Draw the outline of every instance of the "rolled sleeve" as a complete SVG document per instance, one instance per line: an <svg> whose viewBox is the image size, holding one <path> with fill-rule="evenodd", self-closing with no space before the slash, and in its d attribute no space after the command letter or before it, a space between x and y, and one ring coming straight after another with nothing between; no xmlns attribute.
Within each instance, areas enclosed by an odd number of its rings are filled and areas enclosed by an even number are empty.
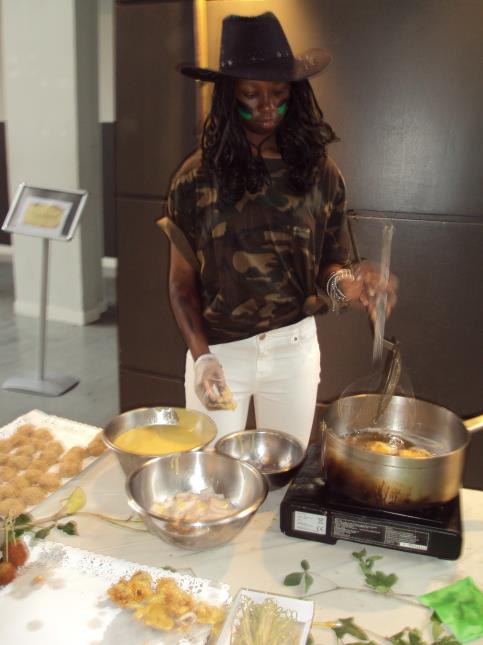
<svg viewBox="0 0 483 645"><path fill-rule="evenodd" d="M196 237L195 233L196 211L196 187L193 172L186 175L176 176L172 182L168 196L163 217L157 220L157 224L180 253L195 270L199 271L200 265L196 255Z"/></svg>

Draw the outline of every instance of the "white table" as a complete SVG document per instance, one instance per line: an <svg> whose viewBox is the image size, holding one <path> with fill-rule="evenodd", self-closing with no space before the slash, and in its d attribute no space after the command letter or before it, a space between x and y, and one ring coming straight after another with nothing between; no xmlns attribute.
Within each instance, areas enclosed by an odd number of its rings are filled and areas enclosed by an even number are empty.
<svg viewBox="0 0 483 645"><path fill-rule="evenodd" d="M316 622L352 616L358 626L384 636L390 636L407 626L420 628L427 624L430 612L416 602L412 604L399 598L382 596L362 589L364 580L352 555L353 551L362 549L364 545L343 541L330 545L287 537L279 530L279 506L286 489L282 489L270 493L253 519L233 541L222 547L200 552L187 551L167 544L153 535L117 527L87 516L77 518L79 535L71 537L57 531L52 532L49 539L98 553L157 567L169 565L178 569L190 569L198 576L228 583L234 595L240 587L244 587L289 595L302 595L302 589L283 586L282 582L286 574L300 570L300 560L305 559L309 562L315 581L307 596L316 602ZM375 568L386 573L396 573L400 579L395 586L396 593L418 595L434 590L471 574L478 587L483 589L483 492L464 489L462 493L462 509L464 528L464 546L462 556L456 561L445 561L426 556L367 546L368 553L382 555ZM109 454L103 456L68 485L67 492L77 485L83 488L87 496L86 510L127 517L130 513L124 490L124 475L115 458ZM61 489L39 506L35 514L42 515L57 508L66 491ZM313 631L316 643L336 643L332 630L316 627ZM483 645L483 638L472 643ZM335 584L345 589L334 589Z"/></svg>

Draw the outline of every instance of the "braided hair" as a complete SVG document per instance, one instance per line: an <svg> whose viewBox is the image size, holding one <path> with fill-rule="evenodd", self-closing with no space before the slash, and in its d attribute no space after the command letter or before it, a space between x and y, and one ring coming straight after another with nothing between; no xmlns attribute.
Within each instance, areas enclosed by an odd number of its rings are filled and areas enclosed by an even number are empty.
<svg viewBox="0 0 483 645"><path fill-rule="evenodd" d="M215 82L210 112L204 124L201 141L202 156L204 167L216 175L222 199L230 203L236 203L246 191L253 193L259 192L269 181L268 169L260 155L254 156L236 109L234 79L223 78ZM330 125L326 123L309 82L305 80L292 83L287 112L276 131L276 142L282 158L288 167L288 183L295 194L302 195L307 193L314 185L321 159L326 156L326 145L338 139Z"/></svg>

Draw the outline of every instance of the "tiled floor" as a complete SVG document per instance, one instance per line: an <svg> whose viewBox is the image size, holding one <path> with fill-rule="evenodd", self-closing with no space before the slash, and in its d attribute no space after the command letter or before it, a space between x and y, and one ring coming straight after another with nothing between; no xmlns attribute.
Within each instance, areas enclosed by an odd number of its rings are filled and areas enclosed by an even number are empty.
<svg viewBox="0 0 483 645"><path fill-rule="evenodd" d="M99 321L83 327L49 321L47 328L46 370L76 376L81 382L70 391L58 397L48 397L4 390L1 385L7 378L37 371L38 359L38 320L21 316L15 316L13 312L13 289L12 266L10 261L0 261L0 427L32 409L39 409L47 413L90 424L101 426L119 411L116 309L115 304L115 279L105 275L105 286L108 309Z"/></svg>

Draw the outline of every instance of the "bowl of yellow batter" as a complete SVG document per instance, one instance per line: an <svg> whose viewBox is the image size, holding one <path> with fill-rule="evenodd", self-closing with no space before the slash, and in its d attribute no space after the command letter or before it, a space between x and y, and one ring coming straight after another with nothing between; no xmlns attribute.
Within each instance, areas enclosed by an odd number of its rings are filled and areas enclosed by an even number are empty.
<svg viewBox="0 0 483 645"><path fill-rule="evenodd" d="M126 475L132 472L151 459L157 457L175 453L200 450L214 440L218 430L210 417L197 411L183 408L171 407L151 407L131 410L114 417L103 429L103 439L108 448L116 455Z"/></svg>

